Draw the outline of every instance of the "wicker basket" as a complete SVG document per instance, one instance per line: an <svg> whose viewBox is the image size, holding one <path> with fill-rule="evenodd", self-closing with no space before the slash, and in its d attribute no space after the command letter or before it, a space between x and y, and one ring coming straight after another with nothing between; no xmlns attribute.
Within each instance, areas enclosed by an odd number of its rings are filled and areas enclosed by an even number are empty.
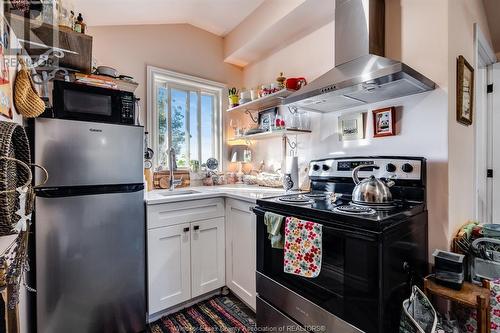
<svg viewBox="0 0 500 333"><path fill-rule="evenodd" d="M5 193L0 193L0 236L9 235L13 233L12 227L19 221L20 217L14 213L19 209L19 196L15 189L26 184L31 178L31 174L30 170L25 168L15 161L11 160L0 159L0 192L9 191ZM29 166L30 164L30 151L27 137L23 127L15 123L10 122L0 121L0 156L17 159Z"/></svg>
<svg viewBox="0 0 500 333"><path fill-rule="evenodd" d="M21 68L16 76L14 86L14 104L17 112L28 118L33 118L37 117L45 111L45 103L39 96L34 86L34 84L28 68L25 62L22 58L18 58Z"/></svg>

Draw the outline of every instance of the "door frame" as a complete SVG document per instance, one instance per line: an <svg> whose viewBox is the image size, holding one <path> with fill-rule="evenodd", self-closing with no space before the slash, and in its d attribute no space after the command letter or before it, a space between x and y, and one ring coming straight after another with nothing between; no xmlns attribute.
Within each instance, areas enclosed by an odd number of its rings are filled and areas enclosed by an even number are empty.
<svg viewBox="0 0 500 333"><path fill-rule="evenodd" d="M486 85L491 84L491 65L497 61L496 56L478 23L474 23L474 73L476 85L474 100L475 115L476 119L474 123L475 139L475 180L474 184L475 200L474 208L475 212L475 219L481 222L487 223L491 223L492 215L492 194L491 179L487 178L487 169L492 168L492 148L491 128L492 110L491 99L486 93L486 86L478 86L480 82L486 82Z"/></svg>

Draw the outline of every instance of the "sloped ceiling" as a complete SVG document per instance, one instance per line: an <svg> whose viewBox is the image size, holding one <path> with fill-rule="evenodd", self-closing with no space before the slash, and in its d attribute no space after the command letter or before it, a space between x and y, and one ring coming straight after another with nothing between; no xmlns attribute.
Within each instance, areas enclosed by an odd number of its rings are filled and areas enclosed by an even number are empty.
<svg viewBox="0 0 500 333"><path fill-rule="evenodd" d="M171 24L187 23L213 33L220 36L224 36L256 9L264 0L148 0L144 1L130 0L75 0L75 13L81 13L89 26L126 25Z"/></svg>

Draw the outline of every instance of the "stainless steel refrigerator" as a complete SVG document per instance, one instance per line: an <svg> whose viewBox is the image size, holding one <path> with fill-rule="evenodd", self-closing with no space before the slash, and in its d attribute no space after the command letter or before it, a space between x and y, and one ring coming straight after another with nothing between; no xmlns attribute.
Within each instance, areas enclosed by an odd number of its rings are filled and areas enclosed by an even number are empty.
<svg viewBox="0 0 500 333"><path fill-rule="evenodd" d="M143 127L56 119L34 119L32 128L34 141L34 161L48 170L49 180L38 192L34 222L36 269L36 324L38 333L73 332L139 332L145 328L146 319L145 264L145 216L143 184ZM44 177L38 170L34 177L38 184Z"/></svg>

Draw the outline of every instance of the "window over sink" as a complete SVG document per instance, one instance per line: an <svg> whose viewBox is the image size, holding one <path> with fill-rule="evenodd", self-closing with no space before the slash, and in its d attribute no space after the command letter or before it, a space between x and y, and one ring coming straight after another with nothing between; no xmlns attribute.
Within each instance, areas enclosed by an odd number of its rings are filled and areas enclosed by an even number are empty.
<svg viewBox="0 0 500 333"><path fill-rule="evenodd" d="M151 66L147 66L148 80L148 127L150 143L155 153L154 161L156 166L168 168L168 149L172 145L176 152L176 160L178 168L186 169L195 164L201 165L206 162L208 158L213 157L221 160L222 144L222 111L221 104L222 91L226 88L223 84Z"/></svg>

